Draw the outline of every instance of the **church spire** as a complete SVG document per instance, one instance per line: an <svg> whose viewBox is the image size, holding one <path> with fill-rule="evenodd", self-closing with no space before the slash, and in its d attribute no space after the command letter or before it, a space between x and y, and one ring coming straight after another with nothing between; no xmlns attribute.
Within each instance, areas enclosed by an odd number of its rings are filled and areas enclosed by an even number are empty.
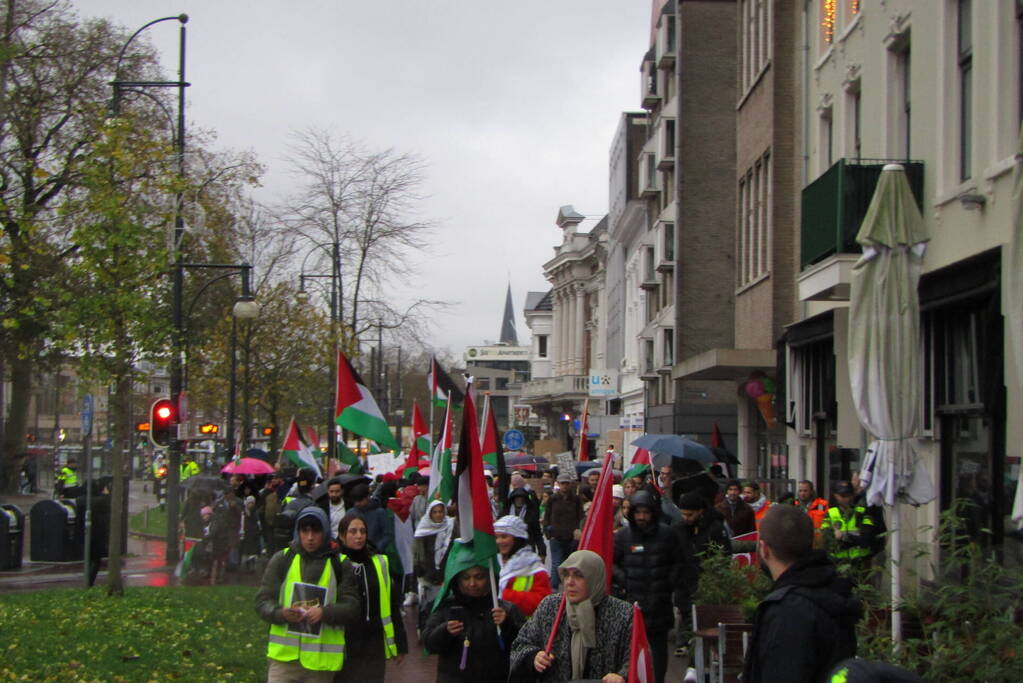
<svg viewBox="0 0 1023 683"><path fill-rule="evenodd" d="M515 323L515 318L510 283L509 283L507 291L506 299L500 335L500 343L514 346L518 345Z"/></svg>

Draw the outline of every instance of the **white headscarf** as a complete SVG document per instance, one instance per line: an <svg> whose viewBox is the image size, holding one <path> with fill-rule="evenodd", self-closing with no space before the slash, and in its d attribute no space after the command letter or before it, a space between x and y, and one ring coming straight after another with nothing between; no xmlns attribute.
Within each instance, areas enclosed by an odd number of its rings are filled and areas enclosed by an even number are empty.
<svg viewBox="0 0 1023 683"><path fill-rule="evenodd" d="M434 560L435 566L441 566L450 540L455 520L446 515L446 506L442 501L436 500L429 504L425 514L421 517L414 534L415 539L432 535L436 535L434 551ZM440 506L445 509L445 516L441 522L433 522L430 513L435 506Z"/></svg>

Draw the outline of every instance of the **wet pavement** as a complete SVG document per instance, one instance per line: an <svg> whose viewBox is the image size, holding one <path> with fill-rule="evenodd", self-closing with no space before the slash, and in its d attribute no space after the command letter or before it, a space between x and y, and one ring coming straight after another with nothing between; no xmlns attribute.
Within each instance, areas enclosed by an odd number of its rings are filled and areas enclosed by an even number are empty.
<svg viewBox="0 0 1023 683"><path fill-rule="evenodd" d="M0 496L0 503L16 504L26 515L23 562L21 569L0 571L0 593L21 592L62 588L85 587L84 562L33 562L29 559L31 530L28 514L35 502L50 498L49 491L31 495ZM123 560L122 574L126 586L157 586L180 585L181 581L173 574L174 567L165 565L165 541L129 533L127 554ZM386 681L406 683L428 683L436 680L437 657L424 654L416 633L415 607L405 609L405 619L410 651L401 664L391 659L387 665ZM148 483L139 480L131 483L129 501L129 515L157 503ZM258 586L260 576L258 571L237 571L225 573L225 583ZM682 681L688 660L670 655L665 681ZM95 583L100 587L106 582L105 562ZM186 584L201 581L201 579L190 579Z"/></svg>

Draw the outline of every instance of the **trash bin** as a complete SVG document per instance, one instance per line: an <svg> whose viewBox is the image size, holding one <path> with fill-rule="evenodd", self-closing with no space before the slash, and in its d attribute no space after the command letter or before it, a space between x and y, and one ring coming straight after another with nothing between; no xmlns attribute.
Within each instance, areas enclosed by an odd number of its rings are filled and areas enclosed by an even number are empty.
<svg viewBox="0 0 1023 683"><path fill-rule="evenodd" d="M74 500L42 500L35 504L30 511L31 537L30 558L33 562L63 562L82 561L84 557L84 541L79 532L78 520L79 510Z"/></svg>
<svg viewBox="0 0 1023 683"><path fill-rule="evenodd" d="M18 507L10 504L2 504L0 508L0 570L20 569L22 565L22 559L24 536L24 515Z"/></svg>

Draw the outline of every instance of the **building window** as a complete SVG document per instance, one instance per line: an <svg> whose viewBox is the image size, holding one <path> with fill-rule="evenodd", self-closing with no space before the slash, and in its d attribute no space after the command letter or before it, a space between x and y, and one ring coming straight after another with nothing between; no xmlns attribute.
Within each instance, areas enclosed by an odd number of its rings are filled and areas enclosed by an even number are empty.
<svg viewBox="0 0 1023 683"><path fill-rule="evenodd" d="M972 119L972 0L958 0L958 56L960 91L960 180L965 181L971 177L972 136L971 138Z"/></svg>
<svg viewBox="0 0 1023 683"><path fill-rule="evenodd" d="M767 0L741 0L739 7L741 32L740 37L741 43L739 51L740 59L740 95L753 86L754 80L765 67L771 56L770 47L771 32L769 24L771 3Z"/></svg>
<svg viewBox="0 0 1023 683"><path fill-rule="evenodd" d="M834 162L833 133L833 111L831 107L820 110L820 131L819 154L822 163L821 172L831 167Z"/></svg>
<svg viewBox="0 0 1023 683"><path fill-rule="evenodd" d="M893 137L894 143L894 153L906 159L910 159L911 141L911 54L909 39L901 42L899 49L893 52L894 66L893 100L895 104Z"/></svg>
<svg viewBox="0 0 1023 683"><path fill-rule="evenodd" d="M657 161L654 154L646 154L646 172L647 188L653 190L657 190Z"/></svg>
<svg viewBox="0 0 1023 683"><path fill-rule="evenodd" d="M675 260L675 232L673 223L664 223L664 247L663 251L664 255L664 260L670 262Z"/></svg>
<svg viewBox="0 0 1023 683"><path fill-rule="evenodd" d="M548 358L548 335L538 335L537 339L538 341L538 358Z"/></svg>
<svg viewBox="0 0 1023 683"><path fill-rule="evenodd" d="M860 83L856 82L850 89L848 93L848 120L850 140L850 148L851 156L859 162L862 157L862 139L861 98Z"/></svg>
<svg viewBox="0 0 1023 683"><path fill-rule="evenodd" d="M676 28L674 14L665 18L667 22L666 29L666 48L669 53L675 52L676 46Z"/></svg>
<svg viewBox="0 0 1023 683"><path fill-rule="evenodd" d="M655 269L656 264L655 259L655 249L651 246L647 246L644 251L644 273L643 275L644 281L651 282L656 280Z"/></svg>
<svg viewBox="0 0 1023 683"><path fill-rule="evenodd" d="M668 158L673 158L675 154L676 137L675 132L675 119L665 119L665 129L663 155Z"/></svg>
<svg viewBox="0 0 1023 683"><path fill-rule="evenodd" d="M835 398L835 388L836 368L833 338L829 338L797 347L793 349L793 370L797 395L793 397L797 402L797 428L801 434L812 434L815 422L826 421L826 432L830 433L835 429L837 413Z"/></svg>
<svg viewBox="0 0 1023 683"><path fill-rule="evenodd" d="M663 330L663 354L664 366L674 366L674 331L671 327Z"/></svg>
<svg viewBox="0 0 1023 683"><path fill-rule="evenodd" d="M654 351L654 340L650 339L644 339L644 371L648 374L654 372L654 360L655 356Z"/></svg>
<svg viewBox="0 0 1023 683"><path fill-rule="evenodd" d="M820 0L821 6L821 13L820 22L822 51L827 50L835 40L835 29L837 21L837 10L838 4L837 0Z"/></svg>
<svg viewBox="0 0 1023 683"><path fill-rule="evenodd" d="M742 287L760 278L770 272L769 249L771 241L771 160L769 152L759 159L740 181L738 190L739 198L739 226L737 238L737 286Z"/></svg>

